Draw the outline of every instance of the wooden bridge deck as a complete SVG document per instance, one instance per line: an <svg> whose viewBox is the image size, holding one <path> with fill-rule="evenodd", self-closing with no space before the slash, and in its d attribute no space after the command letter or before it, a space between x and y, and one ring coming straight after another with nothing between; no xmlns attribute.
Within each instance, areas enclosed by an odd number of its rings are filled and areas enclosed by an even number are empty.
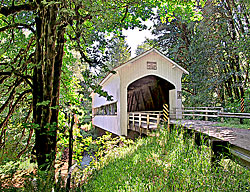
<svg viewBox="0 0 250 192"><path fill-rule="evenodd" d="M219 122L204 121L196 120L171 120L170 122L171 124L180 125L188 129L191 129L202 133L219 140L226 141L233 145L240 147L246 150L250 151L250 131L249 129L245 129L233 128L216 126ZM249 127L250 129L250 124Z"/></svg>

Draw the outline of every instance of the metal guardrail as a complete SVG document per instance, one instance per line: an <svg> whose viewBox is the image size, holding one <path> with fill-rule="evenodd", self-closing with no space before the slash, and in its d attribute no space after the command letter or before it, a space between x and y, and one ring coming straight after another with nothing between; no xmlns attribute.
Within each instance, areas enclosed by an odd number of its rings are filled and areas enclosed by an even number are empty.
<svg viewBox="0 0 250 192"><path fill-rule="evenodd" d="M233 156L235 157L234 159L239 162L239 163L245 167L250 170L250 151L243 149L237 146L234 145L230 147L230 151Z"/></svg>
<svg viewBox="0 0 250 192"><path fill-rule="evenodd" d="M250 113L234 113L222 112L217 116L222 117L226 117L235 118L246 119L250 119Z"/></svg>
<svg viewBox="0 0 250 192"><path fill-rule="evenodd" d="M194 120L196 116L197 117L205 117L206 122L207 121L209 117L217 118L221 118L222 123L224 120L224 118L231 118L246 119L250 119L250 113L234 113L224 112L224 109L221 107L185 107L180 109L179 108L175 108L173 112L172 116L176 114L177 113L182 113L182 116L189 116L193 117Z"/></svg>

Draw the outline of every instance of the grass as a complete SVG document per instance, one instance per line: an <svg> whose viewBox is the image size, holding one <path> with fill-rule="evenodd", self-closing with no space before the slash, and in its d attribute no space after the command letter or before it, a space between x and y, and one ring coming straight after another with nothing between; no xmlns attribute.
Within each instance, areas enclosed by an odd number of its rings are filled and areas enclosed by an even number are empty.
<svg viewBox="0 0 250 192"><path fill-rule="evenodd" d="M211 153L211 149L204 145L198 148L191 139L183 139L183 134L173 130L170 134L167 130L161 130L153 135L157 136L141 138L134 142L126 140L122 137L113 139L108 135L102 137L100 146L104 153L100 153L99 160L95 159L91 165L85 169L81 170L80 168L75 170L72 176L72 186L71 191L108 192L116 191L123 192L141 192L148 191L152 192L167 191L210 191L250 191L250 172L234 162L230 160L222 160L218 167L212 168L210 163ZM53 186L55 191L65 191L65 180L59 180L64 178L59 177L56 187L49 179L47 172L41 178L28 176L23 187L0 187L0 191L48 191L49 186ZM21 169L27 167L26 164L21 164ZM13 168L13 164L9 166Z"/></svg>
<svg viewBox="0 0 250 192"><path fill-rule="evenodd" d="M250 172L237 164L230 160L222 160L220 164L217 168L212 168L210 162L210 156L211 152L209 147L202 146L199 150L192 140L183 140L182 134L179 135L175 132L170 134L166 131L162 130L158 137L143 138L138 140L134 145L128 146L121 148L115 148L102 159L99 161L97 166L90 175L86 175L86 179L82 187L82 191L109 191L136 191L140 192L147 191L230 191L250 191Z"/></svg>
<svg viewBox="0 0 250 192"><path fill-rule="evenodd" d="M229 119L231 120L227 120L223 123L214 124L216 125L214 126L228 127L235 128L246 129L250 129L250 119L245 119L243 120L243 124L240 124L240 123L239 119Z"/></svg>

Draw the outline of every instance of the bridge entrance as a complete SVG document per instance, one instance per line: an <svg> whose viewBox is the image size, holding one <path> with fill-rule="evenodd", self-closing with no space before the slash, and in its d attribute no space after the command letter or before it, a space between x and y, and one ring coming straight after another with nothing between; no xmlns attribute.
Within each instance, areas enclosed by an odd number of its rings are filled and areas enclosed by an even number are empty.
<svg viewBox="0 0 250 192"><path fill-rule="evenodd" d="M130 130L145 134L149 131L157 128L160 122L162 116L163 104L170 104L170 96L171 98L170 90L175 89L175 86L166 80L157 76L151 75L139 79L133 82L128 86L127 91L127 101L128 123L128 130Z"/></svg>
<svg viewBox="0 0 250 192"><path fill-rule="evenodd" d="M127 91L127 112L144 111L162 111L163 107L163 104L168 104L169 107L169 91L176 88L175 87L175 86L166 80L157 76L151 75L150 75L139 79L133 82L128 86Z"/></svg>

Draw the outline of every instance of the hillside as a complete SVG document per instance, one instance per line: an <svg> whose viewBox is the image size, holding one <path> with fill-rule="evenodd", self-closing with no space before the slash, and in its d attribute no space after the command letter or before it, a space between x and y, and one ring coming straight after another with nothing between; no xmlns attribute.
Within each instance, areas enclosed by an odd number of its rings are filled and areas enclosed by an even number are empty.
<svg viewBox="0 0 250 192"><path fill-rule="evenodd" d="M109 151L107 155L99 162L97 168L91 174L87 176L83 186L83 191L250 191L250 172L237 164L231 160L222 160L219 167L212 168L210 162L210 155L211 151L209 147L203 146L199 149L194 144L191 139L183 140L182 134L179 135L175 132L170 134L165 130L161 130L161 132L156 134L157 136L139 139L132 145L115 148Z"/></svg>

